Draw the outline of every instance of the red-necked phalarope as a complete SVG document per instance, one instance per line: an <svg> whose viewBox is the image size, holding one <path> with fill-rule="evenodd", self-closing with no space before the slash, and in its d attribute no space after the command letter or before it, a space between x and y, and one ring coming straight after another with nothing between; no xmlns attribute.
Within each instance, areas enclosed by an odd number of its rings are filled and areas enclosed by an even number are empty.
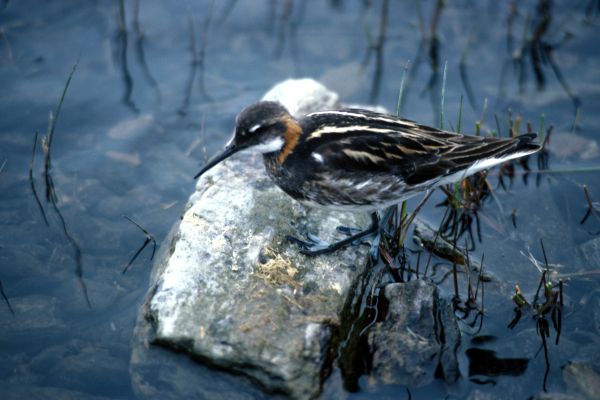
<svg viewBox="0 0 600 400"><path fill-rule="evenodd" d="M262 153L267 173L278 186L294 199L309 206L346 211L372 211L373 222L370 228L332 245L326 245L313 239L311 243L294 240L303 246L302 253L313 255L334 251L378 231L378 219L375 211L398 204L408 198L437 186L457 181L477 172L512 159L528 155L539 150L540 146L533 142L537 134L530 133L508 139L489 137L469 136L440 130L393 116L359 109L346 109L310 113L296 120L279 102L262 101L246 107L236 118L235 133L223 151L208 162L195 178L238 151L246 150Z"/></svg>

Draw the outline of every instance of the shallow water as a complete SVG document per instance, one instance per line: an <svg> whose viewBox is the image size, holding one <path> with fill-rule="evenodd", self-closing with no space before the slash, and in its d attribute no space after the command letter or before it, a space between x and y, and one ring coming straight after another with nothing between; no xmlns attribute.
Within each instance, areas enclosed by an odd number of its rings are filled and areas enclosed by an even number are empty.
<svg viewBox="0 0 600 400"><path fill-rule="evenodd" d="M493 279L485 288L485 318L480 334L495 337L483 344L472 344L472 332L466 325L460 352L463 378L450 388L438 383L422 389L410 388L414 397L450 394L463 398L474 391L521 398L543 392L546 365L534 321L527 315L512 331L506 328L513 316L512 293L517 282L531 302L541 275L526 255L543 260L539 242L543 238L554 282L566 281L562 334L557 346L551 333L546 391L576 393L565 377L566 365L583 360L599 370L600 338L599 306L600 220L597 213L580 225L588 207L582 186L587 185L594 201L600 201L600 150L598 146L600 95L597 42L600 20L598 1L554 1L545 41L555 49L538 68L545 84L536 82L535 52L523 51L521 64L512 61L525 37L541 26L539 1L514 2L514 9L502 2L456 1L436 10L436 2L390 2L382 47L378 47L383 1L238 1L138 2L53 1L0 1L0 248L0 281L10 304L0 304L0 391L2 398L43 397L134 397L128 372L131 340L136 315L149 283L151 243L123 275L122 271L145 240L144 234L122 215L130 216L161 242L180 215L195 182L191 178L203 161L228 139L238 110L261 97L273 84L289 77L314 77L339 93L345 103L377 103L395 111L400 84L405 75L402 116L439 127L443 72L447 62L443 127L457 127L462 95L461 131L473 133L479 119L484 133L498 131L506 136L511 118L531 122L534 130L553 125L548 172L537 174L536 158L531 158L527 184L521 167L506 190L497 186L498 169L490 173L495 195L480 210L482 239L471 255L476 260L485 254L485 270ZM41 141L74 63L78 63L59 115L51 148L52 169L59 209L72 242L67 238L58 213L45 198ZM498 358L524 358L529 361L523 373L475 376L486 385L469 380L468 349L472 347L495 351ZM369 387L365 377L355 398L390 398L407 391L393 386ZM28 173L36 131L40 132L32 173L49 225L45 224L30 187ZM436 192L420 215L436 226L442 217L441 194ZM433 278L438 281L450 267L439 258ZM451 296L451 283L447 278L442 285ZM253 392L245 382L239 390ZM516 229L510 217L516 211Z"/></svg>

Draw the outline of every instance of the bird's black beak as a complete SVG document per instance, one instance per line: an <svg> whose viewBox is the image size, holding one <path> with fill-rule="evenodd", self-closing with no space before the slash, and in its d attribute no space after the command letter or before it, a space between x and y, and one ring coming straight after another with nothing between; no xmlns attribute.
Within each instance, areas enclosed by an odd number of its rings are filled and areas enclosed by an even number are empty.
<svg viewBox="0 0 600 400"><path fill-rule="evenodd" d="M232 155L237 152L241 149L234 144L231 144L225 148L223 152L213 157L193 178L196 179L213 167L219 163Z"/></svg>

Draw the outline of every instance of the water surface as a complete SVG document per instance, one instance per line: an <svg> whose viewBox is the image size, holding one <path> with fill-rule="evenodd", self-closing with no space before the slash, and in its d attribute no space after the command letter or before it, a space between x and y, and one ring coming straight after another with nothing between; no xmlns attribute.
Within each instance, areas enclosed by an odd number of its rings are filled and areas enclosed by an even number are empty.
<svg viewBox="0 0 600 400"><path fill-rule="evenodd" d="M587 185L594 202L600 199L598 132L600 128L600 84L598 39L600 10L596 1L446 2L399 2L369 1L143 1L0 1L0 250L0 281L10 304L0 304L0 392L5 399L25 396L134 398L128 371L131 339L136 316L149 283L151 243L123 275L122 270L144 242L146 236L122 215L138 221L160 243L179 217L194 186L193 175L203 161L221 147L232 131L235 114L279 81L291 77L314 77L339 93L345 103L376 103L395 111L401 81L405 76L402 116L439 127L443 76L447 64L442 123L446 129L457 128L462 97L461 130L472 134L479 120L482 134L508 135L510 121L521 120L521 132L529 120L535 131L552 126L548 172L537 174L537 160L532 157L526 181L521 166L505 189L497 186L497 168L489 177L495 193L481 208L481 240L471 254L475 260L485 254L485 268L493 281L486 286L485 319L479 334L495 338L482 344L471 342L473 332L465 325L460 353L463 378L451 388L438 384L422 389L410 388L414 397L451 394L462 398L475 391L522 398L543 392L546 364L533 320L526 316L512 331L506 328L513 316L513 285L518 282L531 302L541 274L527 256L542 260L539 242L543 238L554 281L566 281L562 333L558 346L550 337L547 392L575 392L565 381L565 367L574 361L585 361L598 370L600 331L598 276L600 220L597 213L580 225L588 207L582 186ZM469 380L468 348L496 351L499 358L524 358L529 361L524 371L474 377L485 383ZM73 64L78 63L57 120L51 148L51 170L57 197L57 210L45 199L43 140ZM390 386L369 387L365 378L356 397L387 398L406 393L406 389ZM444 198L437 192L420 215L437 226L444 210L433 206ZM32 171L47 225L33 195L28 175L36 131L39 135ZM440 280L450 266L435 257L439 266L432 278ZM441 285L450 297L452 289L447 280Z"/></svg>

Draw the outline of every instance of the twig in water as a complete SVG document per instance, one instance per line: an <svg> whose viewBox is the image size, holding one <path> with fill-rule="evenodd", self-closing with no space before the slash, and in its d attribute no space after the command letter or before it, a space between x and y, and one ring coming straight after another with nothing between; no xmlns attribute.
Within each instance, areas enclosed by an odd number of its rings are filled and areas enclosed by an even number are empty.
<svg viewBox="0 0 600 400"><path fill-rule="evenodd" d="M0 292L5 301L12 315L15 316L15 313L13 308L12 307L8 297L7 296L4 290L3 285L1 279L0 282Z"/></svg>
<svg viewBox="0 0 600 400"><path fill-rule="evenodd" d="M428 276L427 275L428 270L434 251L435 253L435 249L436 243L440 235L442 230L442 226L447 217L451 207L447 206L444 214L442 218L439 226L434 237L433 243L432 243L427 262L425 268L423 276L424 277Z"/></svg>
<svg viewBox="0 0 600 400"><path fill-rule="evenodd" d="M145 236L145 240L141 247L137 251L125 267L123 268L122 273L125 274L129 268L138 256L148 244L148 243L153 242L153 247L152 254L150 258L152 260L155 254L156 249L157 245L155 238L144 228L128 216L122 216L128 220L136 226L143 232Z"/></svg>
<svg viewBox="0 0 600 400"><path fill-rule="evenodd" d="M600 204L596 202L593 202L592 198L586 185L584 185L583 188L584 193L588 206L588 208L583 218L581 219L580 224L583 225L589 217L591 215L595 216L600 222Z"/></svg>
<svg viewBox="0 0 600 400"><path fill-rule="evenodd" d="M59 209L58 204L58 199L55 191L55 187L51 175L51 152L56 124L68 89L79 62L77 59L67 79L57 106L55 113L50 115L49 128L48 134L45 141L45 155L44 172L46 184L46 198L51 204L60 221L63 232L66 238L74 249L75 254L76 268L75 272L77 279L85 298L88 307L91 308L91 303L88 294L86 285L83 279L82 254L80 247L68 231L65 219Z"/></svg>
<svg viewBox="0 0 600 400"><path fill-rule="evenodd" d="M55 212L59 218L63 232L65 236L73 248L75 255L76 267L75 271L76 277L84 295L87 304L90 309L92 308L87 289L87 286L83 278L82 252L80 247L73 237L72 237L67 228L66 222L63 216L58 207L57 200L53 199L50 202L52 205Z"/></svg>
<svg viewBox="0 0 600 400"><path fill-rule="evenodd" d="M59 116L65 97L73 76L77 68L79 62L79 58L73 66L64 87L55 112L51 115L49 123L49 128L45 143L46 144L44 149L45 153L44 166L44 174L46 186L46 198L49 202L53 197L56 201L54 190L54 186L51 175L51 153L54 134L56 126L56 122Z"/></svg>
<svg viewBox="0 0 600 400"><path fill-rule="evenodd" d="M29 166L29 178L30 186L32 190L36 203L42 215L44 221L47 226L49 225L45 211L42 205L37 192L33 176L33 171L34 161L38 136L38 132L36 131L34 138L31 160Z"/></svg>
<svg viewBox="0 0 600 400"><path fill-rule="evenodd" d="M415 218L427 201L431 196L433 194L433 190L429 190L425 195L411 214L403 224L400 240L402 244L405 238L408 231L409 226L411 225Z"/></svg>

